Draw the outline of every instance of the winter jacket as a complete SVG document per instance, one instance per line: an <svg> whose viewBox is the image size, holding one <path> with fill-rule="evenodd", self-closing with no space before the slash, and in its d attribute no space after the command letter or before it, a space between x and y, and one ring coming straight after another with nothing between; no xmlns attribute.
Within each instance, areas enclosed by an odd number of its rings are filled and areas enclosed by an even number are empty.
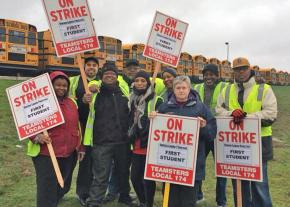
<svg viewBox="0 0 290 207"><path fill-rule="evenodd" d="M100 89L100 93L98 93L96 98L94 102L94 107L95 115L93 127L93 145L106 144L115 144L128 142L128 137L127 135L129 118L128 99L117 85L115 87L111 88L103 84Z"/></svg>
<svg viewBox="0 0 290 207"><path fill-rule="evenodd" d="M276 120L277 116L277 101L272 89L269 85L265 84L256 84L255 77L251 77L247 82L243 83L244 90L244 94L243 99L244 103L248 103L248 98L255 88L262 88L264 93L261 93L261 109L251 113L247 111L247 117L256 117L261 119L262 127L267 128L266 136L262 136L262 157L264 161L269 160L273 158L272 133L271 127L272 123ZM235 81L234 85L230 85L224 88L222 92L218 98L216 109L217 115L222 116L230 116L233 110L228 108L226 99L226 95L227 89L231 91L229 87L234 87L235 90L232 92L237 92L234 94L229 93L229 98L234 97L233 95L237 95L240 89L237 83ZM263 134L263 128L262 131ZM255 102L256 104L256 99Z"/></svg>
<svg viewBox="0 0 290 207"><path fill-rule="evenodd" d="M157 96L149 96L146 101L146 104L144 114L141 118L141 122L142 128L139 128L137 123L135 127L134 128L134 133L130 137L130 141L133 145L135 143L136 139L140 139L140 144L139 148L144 149L142 148L147 148L148 138L149 133L150 121L148 117L148 113L149 114L151 110L155 110L163 103L163 99L161 97ZM132 126L134 122L134 114L136 113L136 109L134 105L134 103L132 103L129 117L129 126ZM151 104L153 104L153 109L149 108L151 107Z"/></svg>
<svg viewBox="0 0 290 207"><path fill-rule="evenodd" d="M65 123L48 130L48 133L52 141L52 144L56 157L67 157L71 155L75 150L79 150L81 141L81 134L79 126L78 112L76 104L69 98L64 98L63 100L59 100L59 104L64 117ZM41 145L36 144L32 144L34 140L35 136L30 139L31 141L28 145L28 155L33 156L37 156L38 154L45 155L49 156L49 152L46 144L41 144ZM38 148L38 152L34 149ZM41 150L39 152L39 145ZM80 150L83 151L83 148Z"/></svg>
<svg viewBox="0 0 290 207"><path fill-rule="evenodd" d="M159 113L177 115L181 116L196 117L201 117L207 121L207 125L201 129L200 127L199 140L197 157L196 168L196 173L195 180L203 180L205 177L205 141L211 141L215 139L217 130L216 121L215 117L212 114L210 110L200 101L197 91L191 90L188 100L183 106L177 103L175 95L172 95L167 103L163 103L159 108Z"/></svg>

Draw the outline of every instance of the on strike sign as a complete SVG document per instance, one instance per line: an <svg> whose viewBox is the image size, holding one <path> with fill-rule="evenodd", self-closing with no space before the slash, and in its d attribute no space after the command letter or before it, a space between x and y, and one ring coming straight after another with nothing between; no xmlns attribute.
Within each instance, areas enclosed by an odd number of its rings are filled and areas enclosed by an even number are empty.
<svg viewBox="0 0 290 207"><path fill-rule="evenodd" d="M17 130L18 134L20 140L30 137L39 133L43 131L54 127L64 123L64 119L56 97L48 74L47 73L42 75L23 82L8 88L6 90L12 112Z"/></svg>
<svg viewBox="0 0 290 207"><path fill-rule="evenodd" d="M47 18L51 29L57 54L57 56L65 56L92 50L99 48L99 44L96 35L87 0L42 0L46 13Z"/></svg>
<svg viewBox="0 0 290 207"><path fill-rule="evenodd" d="M148 145L144 178L146 179L179 184L190 186L194 186L196 160L198 145L199 126L199 122L197 118L159 114L150 122L150 128Z"/></svg>
<svg viewBox="0 0 290 207"><path fill-rule="evenodd" d="M177 66L180 55L181 50L187 29L188 25L189 24L161 13L157 11L152 25L151 32L150 32L146 46L145 45L143 56L150 58L175 67Z"/></svg>
<svg viewBox="0 0 290 207"><path fill-rule="evenodd" d="M216 176L221 177L225 177L244 180L257 181L262 181L263 177L262 172L262 154L261 150L260 121L258 118L245 118L243 122L239 125L234 124L233 119L229 117L225 118L217 117L217 127L218 129L215 147L216 167Z"/></svg>

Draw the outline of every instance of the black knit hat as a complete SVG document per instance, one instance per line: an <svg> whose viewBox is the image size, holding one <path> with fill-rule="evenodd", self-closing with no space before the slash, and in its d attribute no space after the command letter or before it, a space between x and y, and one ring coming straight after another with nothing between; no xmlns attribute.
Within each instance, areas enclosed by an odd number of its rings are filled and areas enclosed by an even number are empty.
<svg viewBox="0 0 290 207"><path fill-rule="evenodd" d="M163 69L162 73L162 77L165 72L166 72L170 74L175 77L177 77L177 74L175 69L171 68L167 68Z"/></svg>
<svg viewBox="0 0 290 207"><path fill-rule="evenodd" d="M118 70L115 64L116 63L110 62L106 62L103 66L101 70L101 78L102 78L104 73L108 71L113 71L116 75L117 77L118 75Z"/></svg>
<svg viewBox="0 0 290 207"><path fill-rule="evenodd" d="M143 70L139 70L141 71L137 72L134 78L134 82L136 78L141 77L145 79L146 79L147 83L147 86L150 86L151 85L150 76L148 73Z"/></svg>
<svg viewBox="0 0 290 207"><path fill-rule="evenodd" d="M204 75L206 71L210 71L211 72L217 76L219 76L218 66L214 64L206 64L203 69L202 71L203 75Z"/></svg>
<svg viewBox="0 0 290 207"><path fill-rule="evenodd" d="M135 66L139 66L139 61L135 59L129 59L128 61L127 59L126 66L126 67Z"/></svg>
<svg viewBox="0 0 290 207"><path fill-rule="evenodd" d="M99 67L99 62L97 58L93 57L89 57L85 58L85 64L90 61L91 61L95 62Z"/></svg>

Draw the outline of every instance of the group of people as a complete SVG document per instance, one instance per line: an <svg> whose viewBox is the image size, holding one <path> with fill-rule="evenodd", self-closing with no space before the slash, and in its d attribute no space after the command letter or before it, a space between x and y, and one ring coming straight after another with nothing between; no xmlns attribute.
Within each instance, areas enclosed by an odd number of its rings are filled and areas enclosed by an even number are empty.
<svg viewBox="0 0 290 207"><path fill-rule="evenodd" d="M218 67L212 64L205 65L203 72L204 83L198 84L192 84L189 77L176 75L176 69L166 68L162 70L160 78L156 78L153 85L151 76L140 68L138 61L134 60L129 60L120 75L114 63L106 62L100 70L98 59L91 57L85 59L84 66L90 92L86 93L81 76L69 77L61 71L51 72L50 77L65 120L64 124L48 130L48 135L40 134L30 138L28 145L28 153L32 158L36 173L37 193L37 207L56 207L65 194L70 190L74 169L79 159L79 166L76 184L76 193L81 205L89 207L98 207L117 198L119 203L129 206L152 207L156 188L155 181L144 179L144 173L150 122L159 113L193 117L198 117L200 121L200 129L194 187L171 184L169 199L169 207L194 207L198 201L203 200L202 183L205 178L205 161L210 151L214 152L214 141L217 129L215 115L232 116L235 123L240 124L245 117L260 117L262 125L263 167L263 182L254 182L242 181L243 207L272 207L267 174L267 161L273 158L272 145L272 132L271 127L277 116L277 104L275 96L270 86L266 84L257 84L253 72L247 59L243 58L236 58L233 62L233 67L235 78L235 83L227 83L220 81ZM52 142L64 181L64 188L59 187L46 145ZM217 177L216 188L216 198L217 206L226 206L226 179ZM138 202L130 192L130 179ZM237 186L233 180L234 193Z"/></svg>

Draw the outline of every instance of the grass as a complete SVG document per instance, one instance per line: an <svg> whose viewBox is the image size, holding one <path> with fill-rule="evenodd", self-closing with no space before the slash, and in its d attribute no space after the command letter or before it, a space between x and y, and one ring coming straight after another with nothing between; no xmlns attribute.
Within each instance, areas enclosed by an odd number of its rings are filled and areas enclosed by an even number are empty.
<svg viewBox="0 0 290 207"><path fill-rule="evenodd" d="M11 81L1 80L0 83L0 159L0 207L35 207L35 192L36 188L35 181L35 172L30 158L25 155L25 142L19 142L17 136L15 127L6 96L5 90L8 86L16 84L18 81ZM290 135L289 125L290 121L290 109L289 105L290 95L290 87L275 86L274 90L278 100L278 104L279 114L277 122L273 125L274 149L275 159L269 163L268 170L269 171L270 187L273 202L275 207L285 207L290 206ZM197 206L201 207L212 207L216 206L215 201L215 185L213 159L209 156L207 162L207 173L206 180L203 185L206 200ZM73 182L71 191L65 196L64 200L60 203L59 207L78 207L80 206L75 197L75 182ZM228 179L227 191L228 207L233 206L231 183ZM161 187L159 184L155 199L155 206L162 206L162 196L160 191ZM109 207L118 206L115 202L106 206Z"/></svg>

